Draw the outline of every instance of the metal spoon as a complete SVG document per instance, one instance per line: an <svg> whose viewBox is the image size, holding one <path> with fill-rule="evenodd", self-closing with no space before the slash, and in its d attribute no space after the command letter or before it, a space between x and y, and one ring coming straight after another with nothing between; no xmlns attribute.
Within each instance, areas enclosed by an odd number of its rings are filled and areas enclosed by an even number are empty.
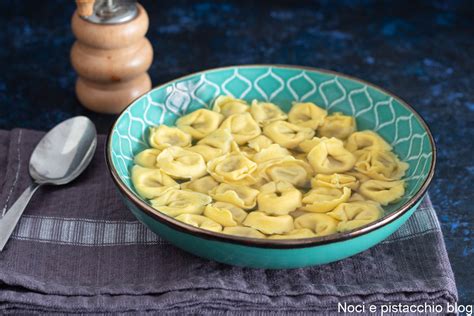
<svg viewBox="0 0 474 316"><path fill-rule="evenodd" d="M81 174L91 161L97 145L97 136L94 124L87 118L83 116L77 116L61 123L48 132L39 142L32 154L29 165L29 172L34 181L21 195L0 220L0 251L2 251L19 220L30 199L37 189L44 184L61 185L69 183Z"/></svg>

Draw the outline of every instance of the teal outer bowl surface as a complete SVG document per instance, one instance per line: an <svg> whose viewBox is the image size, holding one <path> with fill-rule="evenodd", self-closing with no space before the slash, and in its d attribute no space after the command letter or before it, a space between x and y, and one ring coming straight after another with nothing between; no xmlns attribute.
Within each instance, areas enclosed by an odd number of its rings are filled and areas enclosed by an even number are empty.
<svg viewBox="0 0 474 316"><path fill-rule="evenodd" d="M327 263L343 259L368 249L386 238L398 229L416 210L434 174L436 151L432 136L426 124L413 108L396 96L376 86L355 78L325 70L294 66L272 65L251 65L219 68L188 75L157 87L137 99L121 113L110 132L106 151L107 163L113 179L125 203L135 216L151 230L176 246L198 256L233 265L261 268L294 268ZM129 176L135 154L149 147L147 141L149 127L162 124L172 126L178 117L202 107L209 107L218 95L229 95L249 101L255 99L275 103L288 112L293 101L313 102L331 112L339 112L356 117L358 130L371 129L382 135L392 146L401 159L410 164L405 178L407 183L405 196L396 203L385 207L385 214L381 219L352 231L321 237L293 240L275 240L257 239L226 235L205 230L185 224L155 210L135 192Z"/></svg>

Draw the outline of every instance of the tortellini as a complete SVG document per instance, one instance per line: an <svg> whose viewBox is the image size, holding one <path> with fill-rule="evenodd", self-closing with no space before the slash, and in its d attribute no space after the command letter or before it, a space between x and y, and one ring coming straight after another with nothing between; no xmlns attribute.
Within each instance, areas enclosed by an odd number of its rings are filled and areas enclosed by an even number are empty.
<svg viewBox="0 0 474 316"><path fill-rule="evenodd" d="M219 232L222 230L222 226L211 219L205 216L198 215L192 214L182 214L178 216L177 215L176 219L190 225L208 230L212 231Z"/></svg>
<svg viewBox="0 0 474 316"><path fill-rule="evenodd" d="M364 152L364 150L372 150L389 151L393 149L383 138L373 131L366 130L364 131L354 132L348 137L346 145L346 149L355 154L358 155Z"/></svg>
<svg viewBox="0 0 474 316"><path fill-rule="evenodd" d="M203 157L206 162L229 152L231 149L233 142L233 138L231 134L229 129L218 129L202 139L195 145L188 149L199 154Z"/></svg>
<svg viewBox="0 0 474 316"><path fill-rule="evenodd" d="M185 132L189 134L196 139L201 139L208 135L217 129L221 123L223 119L223 115L219 113L205 109L200 109L179 118L176 122L177 127Z"/></svg>
<svg viewBox="0 0 474 316"><path fill-rule="evenodd" d="M304 103L298 103L294 102L292 107L289 113L288 118L289 121L294 124L303 127L307 127L315 130L322 124L324 120L327 115L327 111L310 102Z"/></svg>
<svg viewBox="0 0 474 316"><path fill-rule="evenodd" d="M205 194L209 194L210 191L219 185L219 183L211 176L204 176L206 177L199 178L192 181L185 182L180 185L183 190L193 191Z"/></svg>
<svg viewBox="0 0 474 316"><path fill-rule="evenodd" d="M341 189L330 188L324 187L316 187L304 195L302 200L303 204L302 210L319 213L325 213L330 211L340 204L347 201L349 199L351 192L350 188L344 187Z"/></svg>
<svg viewBox="0 0 474 316"><path fill-rule="evenodd" d="M220 128L225 128L229 129L233 137L237 144L242 145L261 134L261 130L258 124L253 118L250 113L246 112L231 115L225 119Z"/></svg>
<svg viewBox="0 0 474 316"><path fill-rule="evenodd" d="M308 153L308 160L316 173L330 174L335 173L341 173L350 170L354 166L356 159L352 153L345 149L342 141L335 138L324 138Z"/></svg>
<svg viewBox="0 0 474 316"><path fill-rule="evenodd" d="M286 215L301 206L302 193L290 183L286 182L271 182L264 185L260 188L260 192L257 197L258 209L270 215Z"/></svg>
<svg viewBox="0 0 474 316"><path fill-rule="evenodd" d="M158 127L151 127L150 129L149 142L151 147L158 149L164 149L171 146L186 147L191 147L192 136L175 127L169 127L165 125L161 125Z"/></svg>
<svg viewBox="0 0 474 316"><path fill-rule="evenodd" d="M265 126L263 130L264 134L268 137L274 142L286 148L294 148L298 146L301 142L305 140L310 139L314 136L314 130L310 128L305 127L301 127L297 125L284 121L276 121Z"/></svg>
<svg viewBox="0 0 474 316"><path fill-rule="evenodd" d="M326 187L340 189L344 187L348 187L352 190L356 190L359 186L359 182L356 177L351 175L335 173L330 175L322 174L317 174L311 181L312 188L319 187Z"/></svg>
<svg viewBox="0 0 474 316"><path fill-rule="evenodd" d="M247 214L244 210L232 204L223 202L215 202L217 203L207 205L204 211L204 215L225 227L229 227L236 226L242 223L245 218L246 218Z"/></svg>
<svg viewBox="0 0 474 316"><path fill-rule="evenodd" d="M238 236L242 237L255 238L265 238L266 236L262 233L256 229L249 227L240 226L237 226L233 227L226 227L223 229L223 233L226 234Z"/></svg>
<svg viewBox="0 0 474 316"><path fill-rule="evenodd" d="M145 197L143 198L151 199L155 198L161 195L167 191L171 189L179 189L179 184L176 182L169 176L159 169L155 169L145 168L138 165L134 165L131 173L132 182L135 188L139 195Z"/></svg>
<svg viewBox="0 0 474 316"><path fill-rule="evenodd" d="M214 101L213 111L220 113L225 117L228 117L234 114L243 113L249 111L249 106L244 100L236 99L230 96L220 96Z"/></svg>
<svg viewBox="0 0 474 316"><path fill-rule="evenodd" d="M255 175L257 168L257 164L248 158L243 154L239 152L234 152L215 158L207 163L207 170L217 181L232 184L251 185L257 182L257 179Z"/></svg>
<svg viewBox="0 0 474 316"><path fill-rule="evenodd" d="M252 160L256 162L258 164L263 165L263 163L272 161L275 162L275 161L290 157L291 153L285 148L284 148L277 144L271 144L271 145L267 147L262 149L257 153L253 154Z"/></svg>
<svg viewBox="0 0 474 316"><path fill-rule="evenodd" d="M272 140L267 137L263 135L260 135L255 138L248 141L248 146L253 149L257 152L259 152L264 149L267 148L273 144Z"/></svg>
<svg viewBox="0 0 474 316"><path fill-rule="evenodd" d="M306 154L310 152L313 148L321 142L322 138L314 137L312 139L308 139L301 142L296 149Z"/></svg>
<svg viewBox="0 0 474 316"><path fill-rule="evenodd" d="M206 165L202 156L197 153L175 146L167 148L160 153L157 158L157 163L164 172L174 178L179 179L195 179L204 176L206 173Z"/></svg>
<svg viewBox="0 0 474 316"><path fill-rule="evenodd" d="M256 203L256 199L259 192L258 190L251 188L247 186L231 184L221 183L209 193L217 201L226 202L235 205L244 209L251 209L255 207Z"/></svg>
<svg viewBox="0 0 474 316"><path fill-rule="evenodd" d="M267 238L275 243L282 239L316 238L340 232L350 231L378 220L384 215L383 206L399 201L405 193L405 175L410 166L392 152L392 146L376 133L368 130L356 132L356 118L340 113L330 113L311 102L302 103L295 102L287 115L277 104L255 100L249 105L247 101L228 96L218 96L209 108L203 108L183 116L176 121L176 127L162 125L150 128L148 140L151 147L136 154L131 172L131 178L134 190L156 210L189 225L218 233L248 238Z"/></svg>
<svg viewBox="0 0 474 316"><path fill-rule="evenodd" d="M343 140L353 133L356 129L356 122L355 118L351 116L344 115L341 113L337 112L333 114L325 117L324 121L318 129L318 135L321 137L325 137L329 138L334 137Z"/></svg>
<svg viewBox="0 0 474 316"><path fill-rule="evenodd" d="M326 214L332 217L339 221L337 228L337 230L341 232L351 230L356 228L370 223L378 219L383 215L383 211L379 204L375 202L371 201L356 201L354 202L343 203L339 205L332 211Z"/></svg>
<svg viewBox="0 0 474 316"><path fill-rule="evenodd" d="M279 234L271 235L267 238L272 239L297 239L308 238L317 237L317 236L311 229L305 228L301 228L297 229L294 229L291 231L285 234Z"/></svg>
<svg viewBox="0 0 474 316"><path fill-rule="evenodd" d="M356 192L354 192L354 193L350 195L352 196L347 200L347 202L364 201L366 200L362 195Z"/></svg>
<svg viewBox="0 0 474 316"><path fill-rule="evenodd" d="M163 213L173 217L183 214L202 214L206 205L212 202L212 200L210 196L200 193L174 189L175 190L168 190L163 194L156 198L150 200L152 207Z"/></svg>
<svg viewBox="0 0 474 316"><path fill-rule="evenodd" d="M306 228L312 230L316 236L324 236L332 234L337 232L338 221L332 217L328 215L320 213L310 213L312 214L307 214L300 216L294 220L294 227L298 229Z"/></svg>
<svg viewBox="0 0 474 316"><path fill-rule="evenodd" d="M395 202L403 196L405 192L405 185L404 181L393 181L373 180L369 180L363 183L362 183L359 190L362 195L371 200L378 202L382 205L387 205L387 204Z"/></svg>
<svg viewBox="0 0 474 316"><path fill-rule="evenodd" d="M155 168L157 167L156 163L157 157L161 152L161 150L153 148L143 150L134 157L134 163L137 165L148 168Z"/></svg>
<svg viewBox="0 0 474 316"><path fill-rule="evenodd" d="M359 182L359 183L363 183L364 182L371 179L369 176L360 172L356 171L353 168L353 170L343 173L348 176L352 176L356 178Z"/></svg>
<svg viewBox="0 0 474 316"><path fill-rule="evenodd" d="M254 100L250 108L250 112L256 122L261 126L265 125L274 121L281 120L286 120L287 116L279 107L272 103L264 102L259 102L256 100Z"/></svg>
<svg viewBox="0 0 474 316"><path fill-rule="evenodd" d="M295 219L299 217L300 216L307 214L311 214L311 212L307 212L302 210L303 209L298 209L288 214L290 215Z"/></svg>
<svg viewBox="0 0 474 316"><path fill-rule="evenodd" d="M282 215L272 216L260 211L254 211L249 213L243 222L243 225L256 229L260 231L265 234L281 234L289 232L294 228L293 218L289 215Z"/></svg>
<svg viewBox="0 0 474 316"><path fill-rule="evenodd" d="M384 180L397 180L404 176L405 172L408 168L408 164L399 160L396 155L388 151L383 151L373 150L371 151L367 151L360 155L357 161L356 161L354 169L366 175L373 179Z"/></svg>
<svg viewBox="0 0 474 316"><path fill-rule="evenodd" d="M278 181L287 182L301 188L305 188L309 186L311 177L313 173L311 166L303 160L299 160L290 156L285 158L272 160L268 161L262 165L260 172L262 177L269 181Z"/></svg>

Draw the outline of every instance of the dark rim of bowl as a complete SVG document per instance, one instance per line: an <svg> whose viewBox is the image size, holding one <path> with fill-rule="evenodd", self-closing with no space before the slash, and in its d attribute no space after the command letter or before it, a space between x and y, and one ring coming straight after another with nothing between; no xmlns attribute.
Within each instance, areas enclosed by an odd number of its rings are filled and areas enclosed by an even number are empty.
<svg viewBox="0 0 474 316"><path fill-rule="evenodd" d="M436 163L436 149L434 139L428 126L419 113L411 106L406 102L392 93L376 85L354 77L329 70L303 66L298 66L274 64L251 64L249 65L241 65L221 67L201 71L186 75L159 85L132 101L119 115L108 133L106 145L106 157L107 167L111 175L119 190L143 212L150 217L173 229L202 238L222 242L228 242L245 246L249 246L263 248L280 248L280 249L312 247L346 240L366 234L384 226L392 222L406 213L424 196L433 177ZM185 79L199 74L222 70L240 68L260 68L270 67L279 68L300 69L335 75L339 77L348 79L365 84L385 93L396 100L414 114L427 133L429 138L432 150L432 161L428 175L419 190L404 204L398 209L371 223L351 231L333 234L325 236L319 237L300 239L274 240L243 237L214 232L206 230L186 224L177 220L154 209L134 193L123 183L113 165L111 157L111 140L113 132L120 118L133 103L144 95L151 91L165 86L171 83Z"/></svg>

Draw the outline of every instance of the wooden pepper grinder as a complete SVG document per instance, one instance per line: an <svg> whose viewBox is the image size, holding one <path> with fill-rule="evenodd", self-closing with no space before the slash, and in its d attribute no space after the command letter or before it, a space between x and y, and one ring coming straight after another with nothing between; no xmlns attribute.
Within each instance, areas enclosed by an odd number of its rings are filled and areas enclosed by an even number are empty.
<svg viewBox="0 0 474 316"><path fill-rule="evenodd" d="M122 110L136 98L151 89L151 81L147 71L152 63L153 51L151 44L145 36L149 24L148 15L142 6L135 1L125 0L76 0L77 9L72 18L72 30L77 40L74 44L71 51L71 62L79 76L76 83L76 93L79 100L85 107L97 112L108 113L118 113Z"/></svg>

